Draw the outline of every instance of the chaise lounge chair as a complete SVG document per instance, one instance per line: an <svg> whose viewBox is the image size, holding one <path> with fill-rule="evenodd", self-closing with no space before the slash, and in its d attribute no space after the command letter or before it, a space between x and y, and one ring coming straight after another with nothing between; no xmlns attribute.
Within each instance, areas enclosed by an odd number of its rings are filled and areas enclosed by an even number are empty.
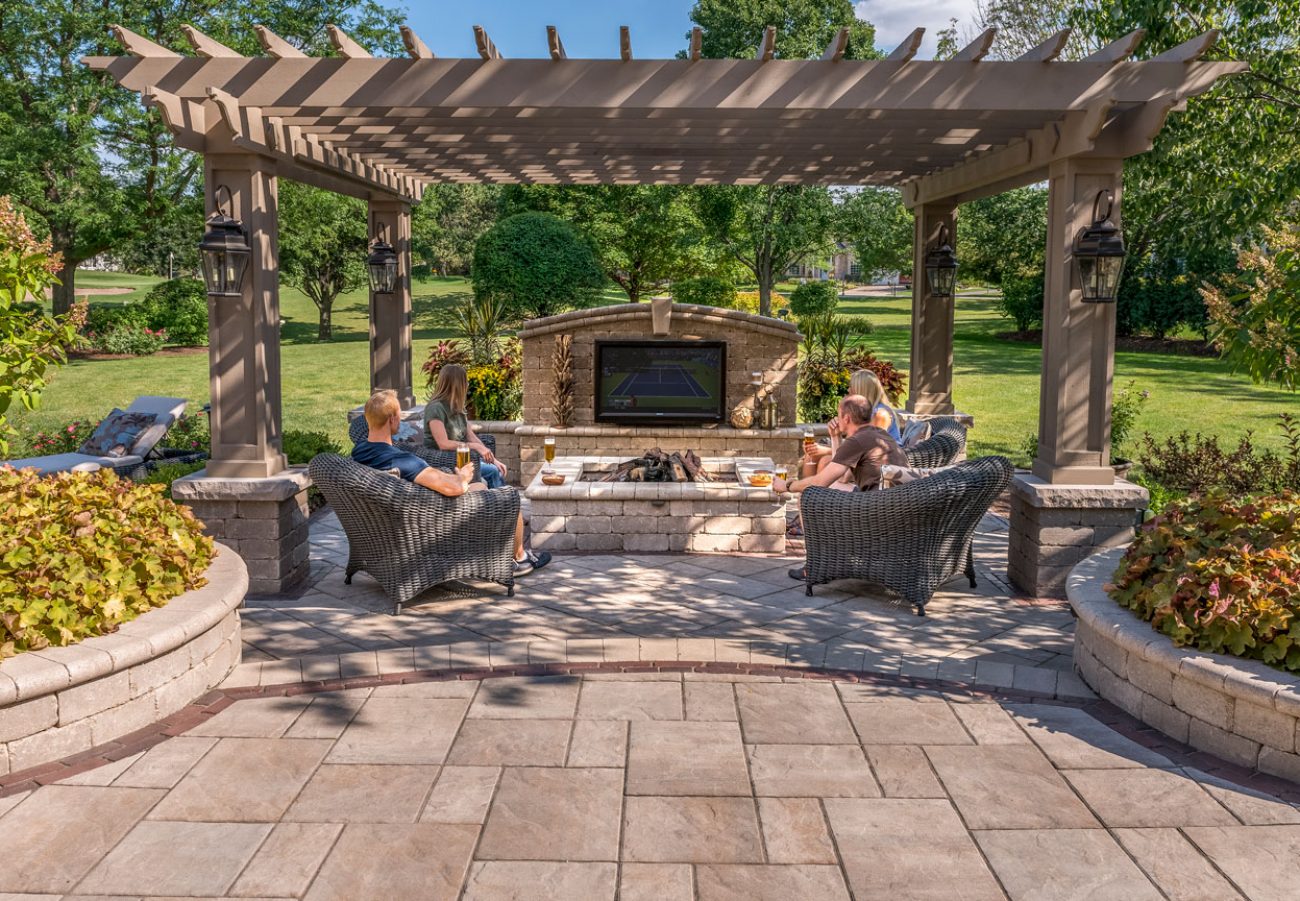
<svg viewBox="0 0 1300 901"><path fill-rule="evenodd" d="M153 414L157 418L135 438L127 454L112 456L75 452L12 460L0 460L0 466L12 466L17 469L34 468L42 475L68 471L91 471L102 468L113 469L118 475L129 476L139 468L151 452L161 441L171 426L185 410L187 403L186 399L155 396L140 396L123 412Z"/></svg>

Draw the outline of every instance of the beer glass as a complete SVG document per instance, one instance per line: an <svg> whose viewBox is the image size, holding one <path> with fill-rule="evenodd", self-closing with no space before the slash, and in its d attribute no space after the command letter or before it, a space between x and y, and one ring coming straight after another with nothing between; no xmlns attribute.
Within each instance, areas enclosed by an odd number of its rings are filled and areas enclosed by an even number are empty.
<svg viewBox="0 0 1300 901"><path fill-rule="evenodd" d="M544 439L544 455L545 459L548 464L553 462L555 456L556 444L554 437L548 437Z"/></svg>
<svg viewBox="0 0 1300 901"><path fill-rule="evenodd" d="M816 442L813 430L805 430L803 434L803 447L805 454L809 454L814 450Z"/></svg>
<svg viewBox="0 0 1300 901"><path fill-rule="evenodd" d="M458 469L468 465L471 461L470 450L467 445L461 444L457 448L456 466Z"/></svg>
<svg viewBox="0 0 1300 901"><path fill-rule="evenodd" d="M783 464L778 464L775 469L775 474L776 478L785 481L788 479L788 475L789 469L787 465Z"/></svg>

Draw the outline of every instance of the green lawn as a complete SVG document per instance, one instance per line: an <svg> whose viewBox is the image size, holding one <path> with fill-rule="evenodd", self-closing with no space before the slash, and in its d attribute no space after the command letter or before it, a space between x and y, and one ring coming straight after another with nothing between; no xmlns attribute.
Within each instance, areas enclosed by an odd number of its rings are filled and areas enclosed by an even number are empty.
<svg viewBox="0 0 1300 901"><path fill-rule="evenodd" d="M1275 414L1300 408L1300 398L1279 388L1255 386L1214 359L1161 354L1120 352L1116 359L1116 385L1132 380L1152 395L1138 427L1160 436L1196 429L1233 440L1251 428L1270 445L1281 446L1274 424ZM283 319L282 372L284 428L323 430L342 440L346 433L345 411L363 402L368 389L367 294L364 289L341 297L335 306L333 342L316 342L317 310L301 292L287 287L280 292ZM1040 349L1035 345L1005 341L995 335L1009 329L989 296L965 296L958 298L954 344L956 405L977 420L971 439L974 453L1005 453L1021 460L1023 440L1037 428ZM39 411L18 416L21 430L49 429L70 419L96 417L145 393L187 396L195 410L207 400L208 361L205 352L105 361L76 361L56 372ZM469 294L464 278L420 278L415 285L414 359L417 396L425 392L420 366L434 342L451 334L442 324L446 309ZM842 313L868 316L876 328L863 342L879 355L907 369L909 352L910 298L850 298L841 303ZM79 285L148 286L158 279L107 273L78 273ZM607 300L618 303L621 293L609 291ZM124 294L103 301L130 299Z"/></svg>
<svg viewBox="0 0 1300 901"><path fill-rule="evenodd" d="M156 276L86 270L78 270L75 282L76 289L121 288L130 288L132 293L126 294L96 295L92 292L87 298L93 303L108 302L127 302L141 299L152 286L165 280Z"/></svg>

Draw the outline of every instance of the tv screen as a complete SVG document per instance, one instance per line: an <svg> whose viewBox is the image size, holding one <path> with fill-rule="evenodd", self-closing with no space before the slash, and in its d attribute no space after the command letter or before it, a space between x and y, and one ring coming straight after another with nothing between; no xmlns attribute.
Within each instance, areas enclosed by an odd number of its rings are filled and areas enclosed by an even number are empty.
<svg viewBox="0 0 1300 901"><path fill-rule="evenodd" d="M721 422L724 416L725 396L726 342L698 341L597 341L595 347L596 421L632 422Z"/></svg>

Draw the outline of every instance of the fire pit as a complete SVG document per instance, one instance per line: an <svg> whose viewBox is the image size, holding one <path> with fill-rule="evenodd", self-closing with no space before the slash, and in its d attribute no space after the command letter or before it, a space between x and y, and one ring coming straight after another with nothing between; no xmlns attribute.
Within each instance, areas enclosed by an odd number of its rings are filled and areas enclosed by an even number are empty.
<svg viewBox="0 0 1300 901"><path fill-rule="evenodd" d="M691 451L668 453L654 447L642 456L619 465L615 470L600 477L598 481L611 482L707 482L713 480L704 467L700 457Z"/></svg>
<svg viewBox="0 0 1300 901"><path fill-rule="evenodd" d="M524 490L530 504L530 525L535 548L556 551L615 551L760 552L781 553L785 551L785 501L768 487L750 487L749 478L754 471L774 469L770 458L697 458L697 481L648 481L631 481L632 461L619 457L557 457L551 467L566 478L562 486L543 485L540 472ZM629 480L616 482L621 469Z"/></svg>

